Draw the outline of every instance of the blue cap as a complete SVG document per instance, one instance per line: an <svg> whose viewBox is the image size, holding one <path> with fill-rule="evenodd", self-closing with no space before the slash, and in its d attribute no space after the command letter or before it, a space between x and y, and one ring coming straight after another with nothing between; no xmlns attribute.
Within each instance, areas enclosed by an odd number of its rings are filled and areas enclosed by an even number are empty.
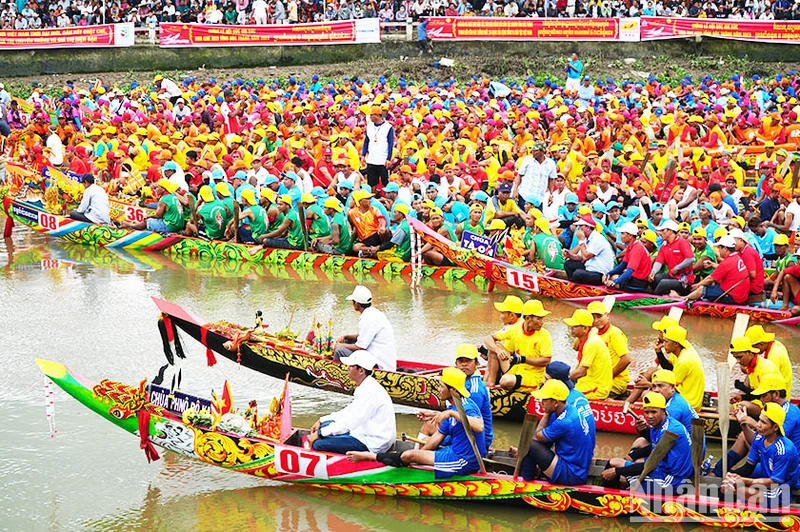
<svg viewBox="0 0 800 532"><path fill-rule="evenodd" d="M178 164L173 161L167 161L163 166L163 170L166 171L170 170L175 171L179 170Z"/></svg>
<svg viewBox="0 0 800 532"><path fill-rule="evenodd" d="M399 192L399 187L397 183L393 182L390 183L384 187L384 191L385 193L394 192Z"/></svg>
<svg viewBox="0 0 800 532"><path fill-rule="evenodd" d="M487 193L481 190L479 190L471 195L471 201L489 202L488 201L489 197Z"/></svg>
<svg viewBox="0 0 800 532"><path fill-rule="evenodd" d="M574 385L569 377L571 370L570 366L564 362L560 361L552 361L546 367L545 372L550 378L561 381L570 389L573 389Z"/></svg>
<svg viewBox="0 0 800 532"><path fill-rule="evenodd" d="M361 189L368 193L371 193L371 187L367 184L362 184L361 187Z"/></svg>
<svg viewBox="0 0 800 532"><path fill-rule="evenodd" d="M314 197L319 198L327 196L326 192L323 188L319 186L316 186L312 188L310 192Z"/></svg>
<svg viewBox="0 0 800 532"><path fill-rule="evenodd" d="M317 81L319 80L319 76L315 74L314 75L313 74L311 78L312 80L313 81Z"/></svg>
<svg viewBox="0 0 800 532"><path fill-rule="evenodd" d="M437 196L434 201L434 204L439 208L446 204L449 198L448 198L444 196Z"/></svg>
<svg viewBox="0 0 800 532"><path fill-rule="evenodd" d="M291 171L287 171L289 172L284 172L281 177L288 178L289 178L296 182L298 180L298 176L295 172Z"/></svg>
<svg viewBox="0 0 800 532"><path fill-rule="evenodd" d="M345 188L352 191L354 187L353 183L349 180L346 179L341 181L340 181L336 188Z"/></svg>
<svg viewBox="0 0 800 532"><path fill-rule="evenodd" d="M266 186L275 183L279 181L277 177L271 174L269 174L265 179L263 184Z"/></svg>
<svg viewBox="0 0 800 532"><path fill-rule="evenodd" d="M438 185L436 183L430 182L426 184L426 190L429 189L438 189Z"/></svg>
<svg viewBox="0 0 800 532"><path fill-rule="evenodd" d="M571 203L578 204L579 202L578 197L575 193L571 193L566 196L565 203L567 204Z"/></svg>
<svg viewBox="0 0 800 532"><path fill-rule="evenodd" d="M236 179L248 180L247 179L247 175L244 171L240 170L236 172L233 178Z"/></svg>
<svg viewBox="0 0 800 532"><path fill-rule="evenodd" d="M611 201L607 203L606 206L607 211L609 211L615 208L621 208L620 204L615 201Z"/></svg>
<svg viewBox="0 0 800 532"><path fill-rule="evenodd" d="M593 212L600 212L604 214L608 212L607 211L606 207L602 202L598 201L592 204L592 208Z"/></svg>
<svg viewBox="0 0 800 532"><path fill-rule="evenodd" d="M216 169L212 170L211 176L213 180L217 181L218 180L222 180L225 178L225 174L223 170L219 168L214 168Z"/></svg>
<svg viewBox="0 0 800 532"><path fill-rule="evenodd" d="M587 75L583 77L583 80L586 81L590 81L591 79L591 77Z"/></svg>

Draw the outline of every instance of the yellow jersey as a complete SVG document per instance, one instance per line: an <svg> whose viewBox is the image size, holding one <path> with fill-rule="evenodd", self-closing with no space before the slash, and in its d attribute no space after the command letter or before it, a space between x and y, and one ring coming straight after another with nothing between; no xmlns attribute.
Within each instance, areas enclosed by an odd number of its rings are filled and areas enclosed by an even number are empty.
<svg viewBox="0 0 800 532"><path fill-rule="evenodd" d="M770 361L776 366L778 371L784 379L787 387L786 398L790 400L793 383L792 364L786 346L777 340L772 342L765 352L761 356Z"/></svg>
<svg viewBox="0 0 800 532"><path fill-rule="evenodd" d="M598 334L608 347L611 358L612 370L613 377L613 369L619 362L621 357L629 353L627 337L622 330L613 325L609 325L604 332L598 331ZM620 395L626 391L630 380L630 376L627 368L615 377L614 376L611 389L611 393L615 395Z"/></svg>
<svg viewBox="0 0 800 532"><path fill-rule="evenodd" d="M606 399L610 394L613 378L611 356L607 346L593 328L587 335L579 346L578 355L578 363L587 369L587 374L576 381L575 388L583 393L588 399L595 400Z"/></svg>
<svg viewBox="0 0 800 532"><path fill-rule="evenodd" d="M756 355L750 365L745 371L749 385L753 389L758 388L765 376L772 374L780 374L776 365L771 361L759 355Z"/></svg>
<svg viewBox="0 0 800 532"><path fill-rule="evenodd" d="M543 328L528 334L523 327L524 321L520 320L500 333L496 337L503 342L504 347L510 352L523 356L529 359L540 358L552 358L552 341L549 332ZM522 376L521 386L539 387L544 382L545 367L538 367L527 364L514 364L506 374Z"/></svg>
<svg viewBox="0 0 800 532"><path fill-rule="evenodd" d="M679 392L694 409L699 412L702 406L705 389L705 378L704 369L700 357L692 345L685 347L678 356L670 355L669 359L673 366L673 370L676 380L676 387Z"/></svg>

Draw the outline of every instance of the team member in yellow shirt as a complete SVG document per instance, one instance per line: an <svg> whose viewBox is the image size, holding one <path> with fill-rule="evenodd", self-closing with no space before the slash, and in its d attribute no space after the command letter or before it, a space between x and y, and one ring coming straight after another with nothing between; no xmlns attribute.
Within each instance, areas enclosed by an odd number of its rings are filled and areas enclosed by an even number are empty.
<svg viewBox="0 0 800 532"><path fill-rule="evenodd" d="M539 387L544 380L545 368L552 358L552 341L549 332L543 328L543 318L550 314L543 306L540 300L530 300L524 303L522 311L523 321L493 336L493 339L502 342L502 347L509 353L509 357L500 359L500 369L505 373L500 377L499 384L505 390L513 390L522 386L529 387ZM499 359L502 353L498 353Z"/></svg>
<svg viewBox="0 0 800 532"><path fill-rule="evenodd" d="M732 339L730 346L730 353L736 360L745 376L743 379L735 381L734 386L743 393L739 394L732 394L733 402L740 402L744 400L748 401L752 399L752 391L759 388L765 376L772 374L780 374L775 364L759 355L759 350L753 346L750 340L747 336L743 336Z"/></svg>
<svg viewBox="0 0 800 532"><path fill-rule="evenodd" d="M576 309L571 317L563 320L570 328L571 334L577 339L578 365L570 374L570 379L575 382L575 389L583 393L587 399L594 400L606 399L609 395L612 386L613 378L611 356L607 346L594 329L594 319L589 311L584 309Z"/></svg>
<svg viewBox="0 0 800 532"><path fill-rule="evenodd" d="M751 341L753 346L758 349L760 356L772 362L777 368L786 383L786 398L791 401L791 391L793 383L792 364L786 346L779 341L775 340L775 333L767 333L761 325L755 325L748 328L745 334Z"/></svg>
<svg viewBox="0 0 800 532"><path fill-rule="evenodd" d="M705 388L705 376L703 366L698 353L687 339L687 331L683 327L676 325L665 329L663 334L664 338L664 351L667 356L667 362L673 366L667 368L662 361L663 369L671 369L675 375L677 389L690 405L697 411L701 410Z"/></svg>
<svg viewBox="0 0 800 532"><path fill-rule="evenodd" d="M630 379L628 368L631 362L627 337L621 329L611 324L608 310L601 301L592 301L586 309L592 314L597 333L607 346L611 357L613 381L610 394L618 397L626 392Z"/></svg>
<svg viewBox="0 0 800 532"><path fill-rule="evenodd" d="M502 372L501 363L501 357L507 364L511 354L500 344L499 346L495 341L512 327L520 323L520 319L523 309L523 302L518 296L508 296L501 302L494 302L495 309L500 312L501 321L503 325L501 329L488 337L484 341L487 359L487 368L483 376L484 383L488 386L496 385Z"/></svg>

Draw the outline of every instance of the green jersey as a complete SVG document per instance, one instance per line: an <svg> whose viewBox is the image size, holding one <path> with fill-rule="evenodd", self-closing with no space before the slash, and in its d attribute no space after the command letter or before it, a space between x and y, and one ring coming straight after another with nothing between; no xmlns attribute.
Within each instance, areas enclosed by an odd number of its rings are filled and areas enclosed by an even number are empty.
<svg viewBox="0 0 800 532"><path fill-rule="evenodd" d="M253 239L257 241L260 236L267 233L267 222L266 211L259 205L255 205L248 208L253 215L253 219L250 222L250 227Z"/></svg>
<svg viewBox="0 0 800 532"><path fill-rule="evenodd" d="M481 235L485 235L485 229L483 223L479 222L477 226L473 226L470 224L470 220L466 220L460 224L462 231L467 231L476 234Z"/></svg>
<svg viewBox="0 0 800 532"><path fill-rule="evenodd" d="M777 259L775 261L774 271L775 273L773 277L789 266L797 263L797 256L792 254L787 253L785 256Z"/></svg>
<svg viewBox="0 0 800 532"><path fill-rule="evenodd" d="M175 194L168 194L160 199L160 202L166 204L166 209L163 215L163 220L167 227L172 232L179 232L184 229L186 221L184 217L184 208Z"/></svg>
<svg viewBox="0 0 800 532"><path fill-rule="evenodd" d="M233 218L234 208L234 198L231 196L227 197L224 197L220 200L225 207L227 207L227 211L225 214L225 224L229 223Z"/></svg>
<svg viewBox="0 0 800 532"><path fill-rule="evenodd" d="M539 233L532 236L535 247L535 258L542 261L546 267L559 270L564 270L564 259L562 253L562 245L558 238L553 235L549 235L544 233Z"/></svg>
<svg viewBox="0 0 800 532"><path fill-rule="evenodd" d="M197 212L205 228L206 235L212 239L219 239L223 238L226 226L226 214L224 204L219 200L215 200L211 202L201 205Z"/></svg>
<svg viewBox="0 0 800 532"><path fill-rule="evenodd" d="M391 240L395 244L394 253L399 259L405 262L409 262L411 255L411 250L410 227L407 219L403 218L403 219L394 231Z"/></svg>
<svg viewBox="0 0 800 532"><path fill-rule="evenodd" d="M345 255L349 254L352 249L352 237L349 229L349 225L345 216L344 212L337 212L333 217L331 223L339 227L339 243L334 246L338 251Z"/></svg>
<svg viewBox="0 0 800 532"><path fill-rule="evenodd" d="M694 249L695 263L703 257L709 258L711 262L717 263L716 256L713 247L707 241L705 248L701 250ZM697 275L704 277L708 276L713 272L714 268L705 268L697 272Z"/></svg>
<svg viewBox="0 0 800 532"><path fill-rule="evenodd" d="M273 220L269 221L267 216L268 225L267 232L272 232L278 229L283 223L285 216L280 210L276 209L277 214Z"/></svg>
<svg viewBox="0 0 800 532"><path fill-rule="evenodd" d="M323 237L330 235L330 224L327 216L318 205L312 205L306 209L306 213L314 213L316 216L312 221L308 236L310 240Z"/></svg>
<svg viewBox="0 0 800 532"><path fill-rule="evenodd" d="M297 211L290 209L284 216L292 221L292 225L288 232L287 237L289 244L298 249L302 249L304 240L303 231Z"/></svg>

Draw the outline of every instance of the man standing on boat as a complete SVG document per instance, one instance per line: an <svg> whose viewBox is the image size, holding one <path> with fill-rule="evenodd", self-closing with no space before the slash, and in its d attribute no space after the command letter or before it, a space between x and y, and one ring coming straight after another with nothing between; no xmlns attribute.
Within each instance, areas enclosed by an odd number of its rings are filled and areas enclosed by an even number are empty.
<svg viewBox="0 0 800 532"><path fill-rule="evenodd" d="M433 466L436 479L443 479L458 475L468 475L479 471L480 465L466 433L465 429L459 418L459 414L453 403L453 389L461 396L469 427L473 433L478 451L482 456L486 451L484 436L484 422L479 408L470 398L470 392L465 388L466 374L457 368L447 367L442 372L440 390L441 398L451 403L449 407L435 416L439 428L435 435L430 438L421 449L413 449L398 453L376 453L368 451L347 453L348 459L353 462L368 461L376 461L395 467L403 467L410 464L416 464ZM439 446L449 435L451 444L443 447Z"/></svg>
<svg viewBox="0 0 800 532"><path fill-rule="evenodd" d="M360 314L358 330L358 334L341 336L337 341L334 352L334 360L340 360L359 350L366 350L375 358L376 364L380 369L387 371L396 371L396 345L393 329L385 314L372 306L373 298L371 291L366 286L358 285L347 299L352 302L354 310Z"/></svg>
<svg viewBox="0 0 800 532"><path fill-rule="evenodd" d="M559 379L550 379L532 396L541 401L544 414L539 422L538 429L531 442L529 451L522 463L521 474L525 480L537 479L539 471L548 478L550 482L563 485L577 485L586 484L595 446L595 430L593 415L588 405L579 406L568 404L569 387Z"/></svg>
<svg viewBox="0 0 800 532"><path fill-rule="evenodd" d="M107 194L103 188L95 184L95 179L92 174L87 173L82 176L81 181L84 187L84 193L80 204L78 208L70 212L69 217L75 220L99 224L110 224L110 209Z"/></svg>
<svg viewBox="0 0 800 532"><path fill-rule="evenodd" d="M384 452L391 448L396 439L396 423L391 399L385 389L371 375L376 360L368 351L360 350L354 352L348 357L342 359L342 363L348 366L348 377L356 383L352 404L341 410L320 418L312 427L308 439L314 450L345 454L349 451L359 451Z"/></svg>

